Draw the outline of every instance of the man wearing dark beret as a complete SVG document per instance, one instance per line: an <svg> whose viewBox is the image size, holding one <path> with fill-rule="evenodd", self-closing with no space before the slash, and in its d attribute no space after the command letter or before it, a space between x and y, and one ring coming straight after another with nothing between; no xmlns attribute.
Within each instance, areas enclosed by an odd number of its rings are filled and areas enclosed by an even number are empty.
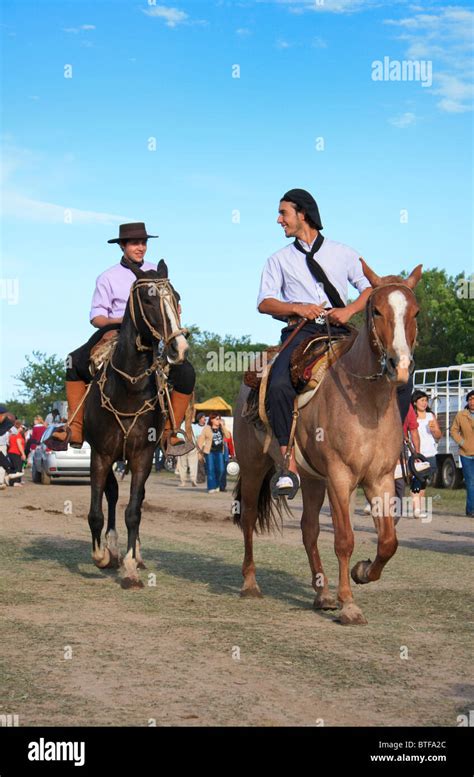
<svg viewBox="0 0 474 777"><path fill-rule="evenodd" d="M280 201L277 221L282 227L287 238L294 238L293 242L280 249L269 257L263 270L257 303L258 311L288 322L281 334L281 344L289 337L302 319L309 319L285 350L281 352L271 371L267 397L268 415L273 431L279 442L282 454L286 453L290 434L294 400L296 393L291 381L289 368L292 351L308 336L327 332L326 316L333 330L342 329L354 314L364 309L371 290L370 284L363 274L359 253L346 245L324 238L320 232L323 228L317 203L310 193L302 189L292 189L284 194ZM282 474L276 485L277 491L283 495L292 487L291 478ZM347 286L349 282L359 293L358 299L347 305ZM293 451L289 466L290 471L298 475Z"/></svg>

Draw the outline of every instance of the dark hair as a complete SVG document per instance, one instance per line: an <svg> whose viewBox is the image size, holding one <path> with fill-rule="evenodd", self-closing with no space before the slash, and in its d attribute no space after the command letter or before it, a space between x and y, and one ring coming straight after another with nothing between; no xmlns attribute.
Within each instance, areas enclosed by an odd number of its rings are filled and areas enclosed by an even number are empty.
<svg viewBox="0 0 474 777"><path fill-rule="evenodd" d="M209 415L208 421L208 425L211 425L211 422L214 420L218 418L220 418L220 414L215 412L211 412Z"/></svg>
<svg viewBox="0 0 474 777"><path fill-rule="evenodd" d="M312 229L318 229L318 227L311 217L307 214L304 208L300 205L290 200L294 206L296 212L299 213L304 211L304 219Z"/></svg>
<svg viewBox="0 0 474 777"><path fill-rule="evenodd" d="M466 404L465 408L468 409L468 401L470 398L470 397L474 396L474 389L470 391L469 391L467 395L466 396Z"/></svg>
<svg viewBox="0 0 474 777"><path fill-rule="evenodd" d="M416 414L417 414L416 402L420 399L423 398L429 399L428 394L421 390L415 390L412 395L411 399L411 403ZM434 413L427 404L426 412Z"/></svg>

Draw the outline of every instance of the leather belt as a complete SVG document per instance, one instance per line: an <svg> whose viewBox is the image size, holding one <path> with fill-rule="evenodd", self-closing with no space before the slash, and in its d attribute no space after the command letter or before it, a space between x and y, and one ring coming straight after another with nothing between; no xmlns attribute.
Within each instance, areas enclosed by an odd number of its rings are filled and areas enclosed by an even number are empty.
<svg viewBox="0 0 474 777"><path fill-rule="evenodd" d="M292 327L297 325L304 320L302 317L296 316L290 316L287 320L287 326ZM326 317L322 315L317 317L313 320L307 320L308 325L313 323L322 325L326 325Z"/></svg>

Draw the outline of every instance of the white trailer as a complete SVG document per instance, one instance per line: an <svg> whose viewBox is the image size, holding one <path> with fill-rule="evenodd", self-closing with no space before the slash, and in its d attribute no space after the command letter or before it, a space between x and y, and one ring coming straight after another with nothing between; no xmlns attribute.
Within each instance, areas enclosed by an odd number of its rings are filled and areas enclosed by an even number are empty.
<svg viewBox="0 0 474 777"><path fill-rule="evenodd" d="M429 398L429 406L437 418L443 435L438 442L437 465L437 477L435 485L451 489L459 487L463 478L458 445L450 435L450 429L456 414L465 407L465 399L467 392L474 388L474 363L416 370L414 374L414 389L420 389L426 392Z"/></svg>

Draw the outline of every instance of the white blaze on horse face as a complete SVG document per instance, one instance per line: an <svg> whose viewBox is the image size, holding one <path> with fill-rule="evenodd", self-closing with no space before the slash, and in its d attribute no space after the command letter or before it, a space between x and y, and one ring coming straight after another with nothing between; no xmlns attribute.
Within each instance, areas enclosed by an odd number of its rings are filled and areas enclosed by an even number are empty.
<svg viewBox="0 0 474 777"><path fill-rule="evenodd" d="M400 290L389 293L388 300L393 310L394 316L394 325L393 348L399 360L396 370L408 370L411 358L411 351L406 339L405 322L405 315L407 307L407 300L404 294Z"/></svg>
<svg viewBox="0 0 474 777"><path fill-rule="evenodd" d="M181 334L174 338L175 340L178 352L178 361L183 361L187 350L189 348L186 338ZM179 327L179 322L177 319L172 307L169 303L165 297L164 302L165 309L171 326L171 331L176 331Z"/></svg>

